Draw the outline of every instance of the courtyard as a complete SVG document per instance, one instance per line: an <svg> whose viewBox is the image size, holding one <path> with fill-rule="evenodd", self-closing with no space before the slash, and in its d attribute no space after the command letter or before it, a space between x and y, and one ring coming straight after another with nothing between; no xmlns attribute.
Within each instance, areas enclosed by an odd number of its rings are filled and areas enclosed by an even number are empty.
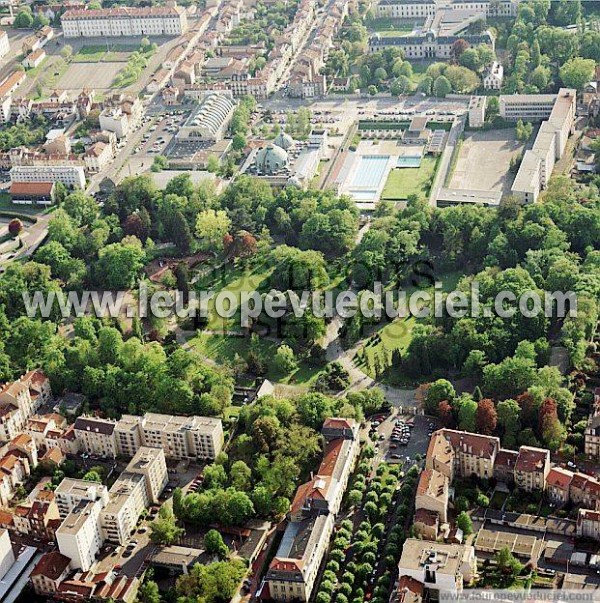
<svg viewBox="0 0 600 603"><path fill-rule="evenodd" d="M516 159L523 151L525 143L517 141L514 128L505 129L466 133L458 151L458 156L448 184L448 188L457 190L494 191L504 194L508 194L515 176L510 170L511 159Z"/></svg>

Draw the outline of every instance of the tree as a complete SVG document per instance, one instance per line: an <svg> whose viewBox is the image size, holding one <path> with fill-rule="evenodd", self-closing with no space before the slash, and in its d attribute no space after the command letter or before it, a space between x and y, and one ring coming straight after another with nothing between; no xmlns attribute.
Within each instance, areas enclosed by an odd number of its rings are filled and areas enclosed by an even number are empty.
<svg viewBox="0 0 600 603"><path fill-rule="evenodd" d="M292 348L282 343L278 348L274 359L274 363L276 370L286 375L296 370L298 366L298 363L293 352Z"/></svg>
<svg viewBox="0 0 600 603"><path fill-rule="evenodd" d="M485 435L492 435L496 429L497 423L497 414L494 402L490 399L483 399L478 402L476 414L476 425L478 433L481 433Z"/></svg>
<svg viewBox="0 0 600 603"><path fill-rule="evenodd" d="M201 212L198 216L196 222L196 233L201 241L201 248L208 250L221 251L223 248L223 240L225 235L229 233L231 226L231 221L226 212L221 210L217 211L210 209Z"/></svg>
<svg viewBox="0 0 600 603"><path fill-rule="evenodd" d="M520 418L521 408L515 400L509 399L498 402L496 407L498 423L503 431L503 443L506 448L512 448L516 447L517 440L517 436L521 428Z"/></svg>
<svg viewBox="0 0 600 603"><path fill-rule="evenodd" d="M231 599L237 591L240 583L247 570L242 560L231 560L229 561L221 561L207 565L195 564L187 575L183 575L178 578L176 585L176 592L182 602L222 603Z"/></svg>
<svg viewBox="0 0 600 603"><path fill-rule="evenodd" d="M375 96L376 95L378 91L376 86L374 85L369 85L367 90L369 95L371 96Z"/></svg>
<svg viewBox="0 0 600 603"><path fill-rule="evenodd" d="M8 227L8 231L11 236L15 238L20 235L23 230L23 224L21 220L16 217L9 222Z"/></svg>
<svg viewBox="0 0 600 603"><path fill-rule="evenodd" d="M102 483L102 480L100 475L97 471L91 470L90 470L83 476L83 480L93 482Z"/></svg>
<svg viewBox="0 0 600 603"><path fill-rule="evenodd" d="M252 472L250 468L243 460L238 460L231 465L230 472L230 480L233 486L238 490L246 491L250 489L251 485L251 478Z"/></svg>
<svg viewBox="0 0 600 603"><path fill-rule="evenodd" d="M434 80L432 90L435 97L442 98L446 97L452 90L452 87L448 79L445 76L441 75Z"/></svg>
<svg viewBox="0 0 600 603"><path fill-rule="evenodd" d="M151 168L151 172L160 172L168 168L168 160L165 156L161 155L155 155Z"/></svg>
<svg viewBox="0 0 600 603"><path fill-rule="evenodd" d="M210 555L217 555L221 559L225 559L229 552L229 550L220 533L216 529L211 529L206 534L204 538L204 545L206 552Z"/></svg>
<svg viewBox="0 0 600 603"><path fill-rule="evenodd" d="M465 40L460 38L453 43L451 52L455 60L459 60L463 53L470 47L469 43Z"/></svg>
<svg viewBox="0 0 600 603"><path fill-rule="evenodd" d="M182 528L178 527L176 518L171 507L166 505L162 505L159 511L158 516L154 521L150 523L150 539L154 544L171 545L177 542L184 532Z"/></svg>
<svg viewBox="0 0 600 603"><path fill-rule="evenodd" d="M138 591L137 598L137 603L161 603L161 597L159 587L155 581L146 579L140 587Z"/></svg>
<svg viewBox="0 0 600 603"><path fill-rule="evenodd" d="M451 383L444 379L439 379L429 385L425 397L425 410L427 414L434 415L437 413L441 401L445 400L451 403L456 395L455 389Z"/></svg>
<svg viewBox="0 0 600 603"><path fill-rule="evenodd" d="M564 430L558 417L557 406L556 402L552 399L548 398L543 401L539 411L539 418L538 422L539 430L543 443L552 451L558 450L564 438Z"/></svg>
<svg viewBox="0 0 600 603"><path fill-rule="evenodd" d="M455 399L454 406L457 410L458 422L458 426L460 430L474 432L476 431L476 418L478 405L472 397L467 394L464 394Z"/></svg>
<svg viewBox="0 0 600 603"><path fill-rule="evenodd" d="M519 575L523 568L523 565L518 560L510 551L508 547L503 547L494 557L500 571L513 577L513 578Z"/></svg>
<svg viewBox="0 0 600 603"><path fill-rule="evenodd" d="M141 271L145 260L145 253L139 240L135 237L125 237L121 242L108 245L99 251L99 258L95 270L96 279L99 284L107 289L122 290L130 288Z"/></svg>
<svg viewBox="0 0 600 603"><path fill-rule="evenodd" d="M470 517L466 511L462 511L457 517L456 522L458 528L462 530L464 535L467 536L473 533L473 525L472 521Z"/></svg>
<svg viewBox="0 0 600 603"><path fill-rule="evenodd" d="M405 75L401 75L396 79L395 79L391 86L390 91L393 96L398 96L406 94L410 91L411 86L411 82L409 78Z"/></svg>
<svg viewBox="0 0 600 603"><path fill-rule="evenodd" d="M243 150L246 146L247 142L245 136L239 133L234 135L232 142L232 147L235 151L239 151Z"/></svg>
<svg viewBox="0 0 600 603"><path fill-rule="evenodd" d="M563 64L559 71L560 78L566 87L575 89L580 92L583 88L593 77L596 62L592 59L586 59L577 57L570 60Z"/></svg>
<svg viewBox="0 0 600 603"><path fill-rule="evenodd" d="M30 10L21 10L16 16L14 22L14 27L18 29L27 29L32 28L34 21L33 17Z"/></svg>
<svg viewBox="0 0 600 603"><path fill-rule="evenodd" d="M66 60L70 59L73 54L73 48L72 46L67 44L61 49L60 54L62 58Z"/></svg>

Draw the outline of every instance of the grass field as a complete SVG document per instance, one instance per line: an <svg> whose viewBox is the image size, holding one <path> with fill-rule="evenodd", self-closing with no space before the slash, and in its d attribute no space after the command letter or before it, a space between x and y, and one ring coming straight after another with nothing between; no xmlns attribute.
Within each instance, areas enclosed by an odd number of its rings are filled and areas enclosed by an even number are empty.
<svg viewBox="0 0 600 603"><path fill-rule="evenodd" d="M244 360L250 352L252 344L250 338L200 333L198 336L188 342L203 355L220 364L231 363L237 353ZM258 337L255 349L266 362L267 370L266 378L279 383L304 386L308 387L318 376L324 366L303 361L299 363L298 369L289 375L283 375L275 370L272 361L279 344L273 341Z"/></svg>
<svg viewBox="0 0 600 603"><path fill-rule="evenodd" d="M391 354L394 349L399 349L403 356L411 341L413 329L423 319L418 319L413 316L408 316L404 318L399 318L382 326L365 339L362 346L358 350L361 360L355 359L357 366L371 377L375 377L375 359L378 355L381 360L387 353L388 359L388 365L391 360ZM442 274L436 274L435 278L441 282L443 291L448 292L456 289L457 285L463 274L459 271ZM388 370L382 380L392 385L403 385L407 382L399 370ZM407 296L416 291L416 287L407 288Z"/></svg>
<svg viewBox="0 0 600 603"><path fill-rule="evenodd" d="M435 173L437 162L436 158L424 157L419 168L397 168L392 170L389 175L381 196L381 200L389 200L393 201L406 200L410 195L415 194L422 198L426 197L429 191Z"/></svg>
<svg viewBox="0 0 600 603"><path fill-rule="evenodd" d="M423 19L417 19L408 21L389 18L381 18L379 19L375 19L369 22L368 26L369 30L380 33L392 32L396 34L396 35L410 33L416 25L423 22Z"/></svg>
<svg viewBox="0 0 600 603"><path fill-rule="evenodd" d="M239 306L242 293L246 293L258 290L265 284L267 279L272 272L272 268L261 266L251 270L233 269L226 267L214 274L209 275L198 282L196 286L199 291L226 291L233 292L236 301ZM206 328L210 330L228 330L241 332L240 316L239 311L229 319L220 317L215 310L215 301L213 297L208 303L209 320Z"/></svg>
<svg viewBox="0 0 600 603"><path fill-rule="evenodd" d="M108 45L100 45L84 46L71 58L71 62L95 63L100 62L110 62L127 61L128 55L140 48L133 45L126 45L110 44Z"/></svg>

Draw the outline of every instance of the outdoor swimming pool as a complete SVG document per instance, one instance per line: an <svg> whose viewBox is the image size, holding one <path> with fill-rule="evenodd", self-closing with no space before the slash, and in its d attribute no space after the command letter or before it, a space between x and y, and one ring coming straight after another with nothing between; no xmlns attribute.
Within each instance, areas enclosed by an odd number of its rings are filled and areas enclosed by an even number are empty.
<svg viewBox="0 0 600 603"><path fill-rule="evenodd" d="M401 168L416 168L420 167L422 159L422 155L414 155L410 156L398 156L396 167Z"/></svg>
<svg viewBox="0 0 600 603"><path fill-rule="evenodd" d="M389 160L389 156L377 155L362 155L356 168L356 171L351 184L352 187L374 189L378 189L385 174L387 165Z"/></svg>
<svg viewBox="0 0 600 603"><path fill-rule="evenodd" d="M378 190L355 190L351 189L349 192L351 196L355 201L360 202L372 202L377 201L378 197Z"/></svg>

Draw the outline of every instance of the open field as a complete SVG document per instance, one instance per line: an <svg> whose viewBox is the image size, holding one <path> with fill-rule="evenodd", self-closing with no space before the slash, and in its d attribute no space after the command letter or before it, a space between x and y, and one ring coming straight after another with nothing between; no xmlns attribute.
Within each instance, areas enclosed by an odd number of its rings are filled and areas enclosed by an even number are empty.
<svg viewBox="0 0 600 603"><path fill-rule="evenodd" d="M406 200L410 195L415 194L423 198L427 197L435 172L437 163L437 159L430 157L424 157L419 168L398 168L391 170L381 196L381 200L390 200L395 201L402 200Z"/></svg>
<svg viewBox="0 0 600 603"><path fill-rule="evenodd" d="M122 62L101 62L96 63L92 66L88 63L72 63L67 69L60 79L58 87L63 90L80 90L85 87L104 90L109 89L116 76L126 63Z"/></svg>
<svg viewBox="0 0 600 603"><path fill-rule="evenodd" d="M484 132L468 133L461 144L457 161L448 187L452 189L498 191L508 193L514 177L509 171L511 158L519 156L525 145L515 139L515 130L511 129L493 130Z"/></svg>
<svg viewBox="0 0 600 603"><path fill-rule="evenodd" d="M71 61L75 63L120 62L126 62L132 52L140 48L132 45L120 45L104 45L84 46L72 57Z"/></svg>
<svg viewBox="0 0 600 603"><path fill-rule="evenodd" d="M189 341L190 345L200 353L220 364L231 363L236 356L246 359L251 349L258 353L265 361L267 368L266 378L285 384L304 386L309 386L316 378L323 369L322 365L313 364L306 361L300 362L297 370L288 375L283 375L274 369L272 360L279 346L276 342L259 337L254 345L249 337L241 337L201 333Z"/></svg>

